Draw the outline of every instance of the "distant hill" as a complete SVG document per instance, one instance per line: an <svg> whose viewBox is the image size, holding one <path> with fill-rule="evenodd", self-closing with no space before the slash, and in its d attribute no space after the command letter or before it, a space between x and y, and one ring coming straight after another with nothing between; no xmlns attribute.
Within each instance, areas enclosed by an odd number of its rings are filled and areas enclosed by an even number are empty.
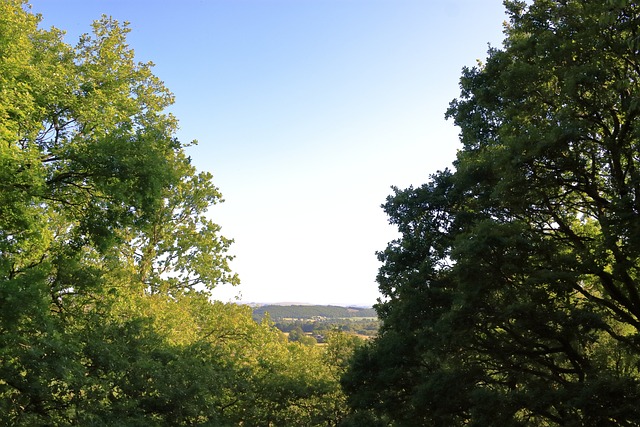
<svg viewBox="0 0 640 427"><path fill-rule="evenodd" d="M373 318L377 317L377 313L373 308L353 307L348 307L317 305L266 305L253 308L253 318L260 321L268 311L271 319L275 321L286 319L315 319L319 318L330 319L340 319L362 317L368 317Z"/></svg>

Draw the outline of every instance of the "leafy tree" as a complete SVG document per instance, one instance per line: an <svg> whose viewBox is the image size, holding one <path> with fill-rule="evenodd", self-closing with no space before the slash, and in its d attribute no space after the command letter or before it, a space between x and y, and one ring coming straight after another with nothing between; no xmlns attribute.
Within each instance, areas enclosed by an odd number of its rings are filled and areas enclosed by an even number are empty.
<svg viewBox="0 0 640 427"><path fill-rule="evenodd" d="M185 152L186 145L175 139L176 119L162 111L174 100L171 94L151 71L151 64L136 63L126 42L127 26L105 17L94 23L92 34L82 36L75 47L65 43L60 29L41 30L23 0L0 1L0 424L10 426L194 426L268 425L289 426L336 425L346 410L344 395L322 348L290 343L267 319L255 323L250 308L210 301L209 290L220 284L234 284L239 281L228 266L230 241L219 235L219 227L206 217L207 209L222 198L209 173L197 172Z"/></svg>
<svg viewBox="0 0 640 427"><path fill-rule="evenodd" d="M299 341L300 338L305 335L303 331L300 326L296 326L295 328L290 331L288 337L289 341Z"/></svg>
<svg viewBox="0 0 640 427"><path fill-rule="evenodd" d="M148 323L147 334L159 334L165 341L152 347L150 351L128 352L135 354L135 362L124 369L129 374L123 375L121 369L105 370L110 376L109 384L116 384L120 392L118 401L129 411L123 413L130 418L136 416L143 420L157 420L158 425L254 425L309 426L327 425L337 416L333 402L335 396L341 393L338 379L333 376L320 348L291 343L269 322L257 323L252 319L250 307L210 302L205 294L189 292L177 297L168 298L160 294L139 297L139 302L132 296L122 301L118 311L121 318L129 318L126 312L143 309ZM121 334L121 341L128 343L127 334ZM138 347L142 340L138 339L133 346ZM344 403L340 410L346 411Z"/></svg>
<svg viewBox="0 0 640 427"><path fill-rule="evenodd" d="M347 368L350 360L355 350L364 345L364 340L354 335L348 334L338 329L334 329L328 332L326 339L326 357L330 366L334 367L339 377Z"/></svg>
<svg viewBox="0 0 640 427"><path fill-rule="evenodd" d="M422 187L396 191L383 206L402 235L378 256L384 263L377 278L385 299L376 307L383 324L378 338L358 352L343 381L355 410L396 425L488 425L511 426L540 425L639 425L640 411L635 403L640 396L639 298L640 220L639 127L640 69L637 61L640 43L640 6L629 1L505 1L510 18L502 49L490 49L485 63L463 70L460 98L452 102L447 114L460 128L462 146L452 170L438 172Z"/></svg>
<svg viewBox="0 0 640 427"><path fill-rule="evenodd" d="M22 1L11 0L0 3L0 211L0 417L3 425L63 425L80 421L109 423L100 414L118 414L118 396L131 396L127 389L136 389L140 399L128 399L121 410L132 414L118 421L144 416L145 388L133 383L135 375L125 376L139 368L154 376L181 354L167 346L167 338L138 312L121 321L112 316L119 301L132 294L149 295L160 289L176 294L193 289L238 281L228 268L228 240L218 236L218 227L204 217L207 207L221 199L208 174L197 173L184 153L184 145L175 139L176 120L162 111L173 101L172 95L151 72L151 64L134 63L132 50L126 44L127 27L105 17L94 23L92 35L83 35L75 48L64 43L62 31L38 29L38 20ZM115 375L127 381L114 389Z"/></svg>
<svg viewBox="0 0 640 427"><path fill-rule="evenodd" d="M296 326L295 328L290 331L288 336L288 340L292 342L297 342L304 345L313 345L317 344L316 339L311 336L305 334L304 330L300 326Z"/></svg>

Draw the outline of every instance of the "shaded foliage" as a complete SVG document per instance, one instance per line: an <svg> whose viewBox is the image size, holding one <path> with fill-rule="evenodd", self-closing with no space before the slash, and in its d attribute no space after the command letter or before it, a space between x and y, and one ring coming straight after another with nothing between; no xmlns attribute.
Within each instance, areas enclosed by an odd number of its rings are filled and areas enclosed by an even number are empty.
<svg viewBox="0 0 640 427"><path fill-rule="evenodd" d="M639 340L640 303L638 279L640 252L640 198L638 105L640 9L633 1L505 1L510 18L502 49L491 48L485 63L462 71L460 98L452 102L447 114L460 127L462 147L454 164L456 171L440 171L420 188L397 189L383 207L402 235L378 255L383 263L377 280L385 298L377 307L382 324L378 338L358 352L343 381L353 407L362 414L400 426L429 425L523 426L528 425L598 426L640 424Z"/></svg>

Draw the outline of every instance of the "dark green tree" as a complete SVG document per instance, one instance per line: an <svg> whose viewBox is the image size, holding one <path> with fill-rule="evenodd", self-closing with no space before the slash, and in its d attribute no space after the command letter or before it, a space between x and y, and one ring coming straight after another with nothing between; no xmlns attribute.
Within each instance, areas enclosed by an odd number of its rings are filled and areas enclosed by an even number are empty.
<svg viewBox="0 0 640 427"><path fill-rule="evenodd" d="M460 98L452 102L447 114L459 126L462 145L452 170L439 171L422 187L396 191L383 206L402 236L379 255L384 264L377 279L385 298L377 307L382 324L378 338L358 352L343 381L355 409L372 413L399 426L432 425L522 426L535 425L591 426L638 425L640 389L640 277L640 120L640 6L630 1L535 0L505 2L509 17L502 49L490 48L485 63L463 70Z"/></svg>

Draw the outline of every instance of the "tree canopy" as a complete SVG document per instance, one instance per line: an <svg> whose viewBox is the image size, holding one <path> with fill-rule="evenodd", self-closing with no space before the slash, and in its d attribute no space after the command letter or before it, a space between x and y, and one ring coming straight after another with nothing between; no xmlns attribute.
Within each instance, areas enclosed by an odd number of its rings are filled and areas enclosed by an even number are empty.
<svg viewBox="0 0 640 427"><path fill-rule="evenodd" d="M152 71L152 64L136 62L126 39L128 26L104 16L73 46L66 43L61 29L39 29L39 18L29 12L28 4L20 0L0 1L0 424L7 426L195 426L258 425L299 426L336 425L346 413L345 400L337 380L342 364L332 364L324 349L292 343L268 321L254 322L250 308L210 301L211 288L239 283L229 266L231 241L220 234L220 227L210 220L208 209L222 198L209 173L196 171L185 151L187 145L175 138L177 120L165 111L174 97ZM333 348L349 351L336 343Z"/></svg>
<svg viewBox="0 0 640 427"><path fill-rule="evenodd" d="M451 170L437 171L423 187L396 190L383 207L402 235L378 255L383 264L377 277L384 298L376 308L383 323L378 338L358 352L343 381L355 411L389 425L603 426L638 425L640 389L640 173L637 166L640 159L640 5L626 0L537 0L530 2L510 0L504 2L509 15L502 48L491 48L485 61L462 71L460 97L452 102L447 114L460 129L461 148Z"/></svg>

